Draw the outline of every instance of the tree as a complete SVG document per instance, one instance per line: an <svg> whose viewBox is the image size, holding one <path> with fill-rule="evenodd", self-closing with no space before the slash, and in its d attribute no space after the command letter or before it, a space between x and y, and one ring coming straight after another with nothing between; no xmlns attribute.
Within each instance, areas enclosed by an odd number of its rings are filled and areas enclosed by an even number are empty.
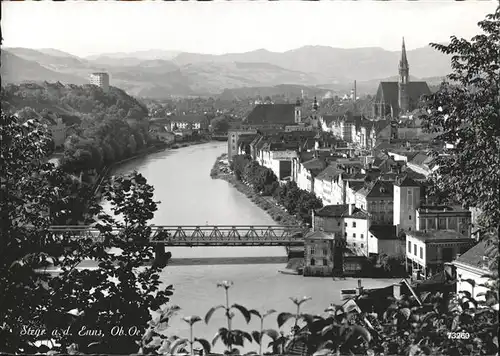
<svg viewBox="0 0 500 356"><path fill-rule="evenodd" d="M157 208L157 203L153 199L153 189L140 174L135 172L128 176L117 177L106 184L102 198L110 202L114 212L123 219L116 219L104 213L99 203L86 187L72 183L72 179L61 169L46 162L47 146L50 136L43 126L32 120L20 125L15 118L2 114L0 128L1 142L0 171L2 200L0 198L0 306L0 343L2 352L17 353L48 352L47 346L35 347L35 341L50 339L55 342L54 350L66 353L77 343L79 351L90 353L127 353L139 349L137 345L148 326L152 311L159 311L172 293L172 286L161 286L158 273L162 269L158 266L144 267L144 262L153 258L152 248L148 244L152 231L148 223ZM99 239L83 235L76 240L72 234L51 231L49 227L83 206L82 223L95 225L99 232ZM84 260L94 260L97 268L93 270L80 270L75 268ZM46 334L23 335L23 327L46 330ZM91 324L98 334L79 336L78 332ZM61 272L55 275L45 274L42 269L51 265L60 268ZM113 326L122 326L126 334L111 336ZM122 249L121 256L109 252L112 247Z"/></svg>
<svg viewBox="0 0 500 356"><path fill-rule="evenodd" d="M220 132L222 133L227 132L230 127L230 124L228 119L224 116L220 117L218 117L212 120L211 123L212 131L215 132Z"/></svg>
<svg viewBox="0 0 500 356"><path fill-rule="evenodd" d="M427 97L424 105L428 112L422 116L426 130L437 133L436 140L443 141L454 145L453 149L448 150L445 154L434 153L437 169L431 177L435 187L434 193L454 201L459 201L466 207L476 207L482 211L483 225L487 236L494 239L497 246L500 219L500 71L500 8L488 16L478 24L483 33L474 37L469 41L452 36L450 45L430 44L442 53L452 55L451 63L453 72L447 77L452 83L444 82L437 92ZM496 263L499 249L496 249L494 262Z"/></svg>

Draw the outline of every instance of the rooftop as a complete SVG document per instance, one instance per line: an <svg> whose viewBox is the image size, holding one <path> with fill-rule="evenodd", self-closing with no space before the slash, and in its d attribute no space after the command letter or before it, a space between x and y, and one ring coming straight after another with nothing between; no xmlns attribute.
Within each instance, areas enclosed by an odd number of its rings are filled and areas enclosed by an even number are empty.
<svg viewBox="0 0 500 356"><path fill-rule="evenodd" d="M431 213L444 212L454 212L467 213L471 213L469 210L462 208L458 206L452 207L453 206L435 205L421 205L421 207L417 209L419 213L423 213L427 212Z"/></svg>
<svg viewBox="0 0 500 356"><path fill-rule="evenodd" d="M488 241L482 241L457 258L456 262L462 263L476 268L485 268L487 261L482 257L485 257L485 253L488 247Z"/></svg>
<svg viewBox="0 0 500 356"><path fill-rule="evenodd" d="M347 212L349 208L347 204L342 204L344 205L327 205L319 209L314 211L314 212L316 216L325 217L341 217Z"/></svg>
<svg viewBox="0 0 500 356"><path fill-rule="evenodd" d="M334 240L334 234L332 233L329 234L323 231L312 231L305 235L304 239L309 240Z"/></svg>
<svg viewBox="0 0 500 356"><path fill-rule="evenodd" d="M186 122L195 123L207 121L209 120L203 115L174 115L176 116L171 116L167 119L173 122Z"/></svg>
<svg viewBox="0 0 500 356"><path fill-rule="evenodd" d="M397 240L398 238L396 228L396 226L392 225L372 225L369 230L372 235L376 238L380 240Z"/></svg>
<svg viewBox="0 0 500 356"><path fill-rule="evenodd" d="M331 181L335 178L341 173L344 171L339 169L334 165L330 165L324 169L316 178L320 180Z"/></svg>
<svg viewBox="0 0 500 356"><path fill-rule="evenodd" d="M358 193L366 197L378 197L382 198L389 197L393 197L393 185L391 182L378 180L374 183L368 184L363 188L358 191Z"/></svg>
<svg viewBox="0 0 500 356"><path fill-rule="evenodd" d="M252 111L248 116L245 123L252 125L259 124L295 124L295 104L258 104Z"/></svg>
<svg viewBox="0 0 500 356"><path fill-rule="evenodd" d="M432 240L468 240L472 242L474 240L459 233L453 230L429 230L425 231L410 231L406 232L407 236L413 237L425 242Z"/></svg>

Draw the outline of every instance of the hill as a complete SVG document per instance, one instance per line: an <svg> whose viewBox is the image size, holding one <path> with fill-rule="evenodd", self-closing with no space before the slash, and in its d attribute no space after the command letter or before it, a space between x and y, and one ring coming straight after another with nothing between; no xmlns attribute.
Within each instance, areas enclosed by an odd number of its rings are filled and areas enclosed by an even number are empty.
<svg viewBox="0 0 500 356"><path fill-rule="evenodd" d="M132 95L159 99L174 96L213 96L224 92L229 95L225 90L271 87L278 89L280 85L298 85L308 87L317 87L320 93L324 88L335 91L350 91L354 80L358 80L358 91L374 94L380 78L386 78L396 75L400 56L400 51L388 51L381 48L367 48L347 49L318 46L307 46L281 53L267 51L262 49L250 52L215 55L156 50L122 53L112 53L81 58L55 49L45 49L37 50L21 48L12 48L2 51L2 61L8 65L2 67L3 83L19 83L25 81L57 81L76 84L88 83L89 73L96 71L105 71L110 74L112 85L122 88ZM407 51L411 74L417 78L428 77L441 77L450 72L448 57L428 47Z"/></svg>
<svg viewBox="0 0 500 356"><path fill-rule="evenodd" d="M2 85L5 83L21 83L25 81L58 81L77 84L83 84L87 81L80 77L72 74L62 73L48 68L34 60L28 60L17 56L7 51L1 50L1 66L0 70Z"/></svg>
<svg viewBox="0 0 500 356"><path fill-rule="evenodd" d="M31 108L38 113L50 112L65 116L78 117L82 119L99 120L106 117L119 119L132 118L140 119L148 116L148 111L145 105L127 94L122 90L112 86L108 92L104 92L98 87L91 85L64 85L60 83L45 83L40 84L34 83L24 83L19 85L11 84L2 87L1 99L3 110L12 113L16 112L27 107Z"/></svg>

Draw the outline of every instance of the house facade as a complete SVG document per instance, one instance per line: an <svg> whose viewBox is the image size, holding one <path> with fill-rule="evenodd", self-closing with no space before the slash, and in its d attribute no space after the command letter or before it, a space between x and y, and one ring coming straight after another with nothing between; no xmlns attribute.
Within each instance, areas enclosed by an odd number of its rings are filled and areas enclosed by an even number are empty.
<svg viewBox="0 0 500 356"><path fill-rule="evenodd" d="M445 263L450 263L457 258L457 255L463 254L475 245L476 241L468 237L463 236L454 231L447 230L435 231L410 231L406 233L406 255L407 271L418 271L423 276L433 275L443 270Z"/></svg>
<svg viewBox="0 0 500 356"><path fill-rule="evenodd" d="M355 196L356 200L356 207L366 211L371 215L373 224L379 224L383 225L388 224L393 224L393 212L394 208L393 199L393 183L386 181L378 180L368 184L363 188L356 192Z"/></svg>
<svg viewBox="0 0 500 356"><path fill-rule="evenodd" d="M466 291L470 293L473 299L485 301L485 296L480 294L487 292L487 288L481 285L488 283L488 278L483 276L490 273L488 266L489 258L486 256L487 242L484 241L479 243L458 257L452 264L455 266L457 279L456 292Z"/></svg>
<svg viewBox="0 0 500 356"><path fill-rule="evenodd" d="M465 209L449 207L450 206L423 206L416 210L416 230L452 230L469 238L471 234L471 211Z"/></svg>
<svg viewBox="0 0 500 356"><path fill-rule="evenodd" d="M405 256L405 240L397 236L396 226L390 225L375 225L370 227L369 232L368 245L368 249L369 255L377 254L378 255L385 254L391 256L397 256L395 255Z"/></svg>

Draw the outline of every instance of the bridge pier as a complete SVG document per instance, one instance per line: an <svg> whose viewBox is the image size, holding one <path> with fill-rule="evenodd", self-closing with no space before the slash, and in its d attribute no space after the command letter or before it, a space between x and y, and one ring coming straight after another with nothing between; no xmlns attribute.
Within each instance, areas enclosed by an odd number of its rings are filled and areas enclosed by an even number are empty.
<svg viewBox="0 0 500 356"><path fill-rule="evenodd" d="M154 249L155 256L153 262L153 267L160 267L162 268L166 266L169 258L169 254L167 254L165 250L165 246L162 244L155 244Z"/></svg>
<svg viewBox="0 0 500 356"><path fill-rule="evenodd" d="M304 258L305 256L305 247L303 246L287 246L286 251L287 249L287 253L288 261L293 258Z"/></svg>

